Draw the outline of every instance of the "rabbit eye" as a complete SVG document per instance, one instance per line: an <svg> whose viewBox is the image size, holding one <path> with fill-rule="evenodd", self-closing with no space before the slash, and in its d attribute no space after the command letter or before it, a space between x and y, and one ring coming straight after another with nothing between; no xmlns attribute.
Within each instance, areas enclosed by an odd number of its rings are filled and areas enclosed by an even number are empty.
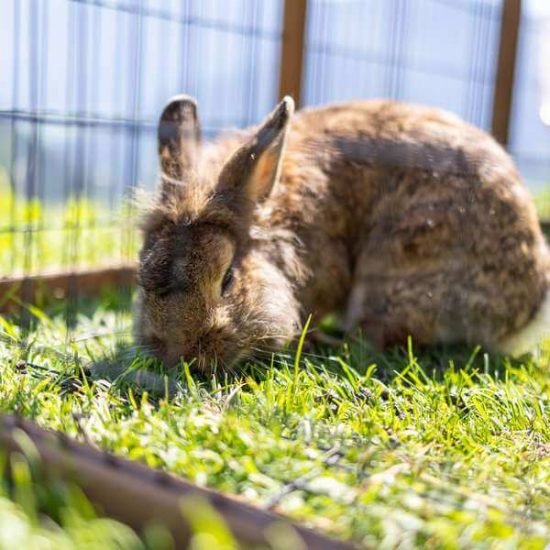
<svg viewBox="0 0 550 550"><path fill-rule="evenodd" d="M225 294L226 292L229 288L230 287L233 280L233 267L231 266L226 272L223 279L222 284L222 294Z"/></svg>

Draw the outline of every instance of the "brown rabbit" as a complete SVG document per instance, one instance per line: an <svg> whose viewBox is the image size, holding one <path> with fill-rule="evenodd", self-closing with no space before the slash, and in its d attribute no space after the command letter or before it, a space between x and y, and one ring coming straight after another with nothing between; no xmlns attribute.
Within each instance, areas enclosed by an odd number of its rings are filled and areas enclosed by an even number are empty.
<svg viewBox="0 0 550 550"><path fill-rule="evenodd" d="M383 100L350 102L302 111L293 117L293 99L286 97L260 127L228 135L209 145L201 145L196 102L181 95L171 100L161 115L158 134L161 171L159 192L143 219L144 243L140 256L135 332L137 342L152 350L168 363L195 358L197 367L227 366L254 353L281 348L297 335L309 313L317 320L329 312L342 311L347 331L359 326L377 347L405 343L410 335L416 344L462 342L508 353L528 352L550 329L550 302L547 297L549 256L532 201L509 156L489 135L440 110Z"/></svg>

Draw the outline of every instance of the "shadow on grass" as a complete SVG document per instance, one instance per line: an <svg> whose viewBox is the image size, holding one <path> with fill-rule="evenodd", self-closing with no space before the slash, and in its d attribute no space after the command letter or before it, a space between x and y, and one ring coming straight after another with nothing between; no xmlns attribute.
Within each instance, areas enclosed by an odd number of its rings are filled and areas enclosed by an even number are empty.
<svg viewBox="0 0 550 550"><path fill-rule="evenodd" d="M173 369L167 369L158 361L151 357L145 355L129 345L120 345L114 352L98 358L87 365L86 374L92 382L105 382L117 388L123 395L130 391L134 394L141 395L146 393L154 400L165 398L171 398L180 393L185 391L185 385L182 380Z"/></svg>
<svg viewBox="0 0 550 550"><path fill-rule="evenodd" d="M85 317L92 318L98 311L111 312L123 314L132 311L133 297L133 291L128 287L124 286L119 288L105 287L99 297L93 298L79 295L77 290L71 296L60 298L48 294L38 295L36 304L26 305L17 298L9 295L0 300L1 315L9 322L19 326L27 332L31 332L36 329L42 317L55 318L62 318L68 329L72 329L76 327L80 318Z"/></svg>
<svg viewBox="0 0 550 550"><path fill-rule="evenodd" d="M299 361L299 368L321 371L336 378L344 378L348 376L344 367L352 368L359 376L364 375L376 365L375 377L383 383L387 383L412 371L417 373L421 371L424 378L437 382L442 380L449 369L484 374L497 378L504 376L507 369L520 367L525 364L525 358L516 360L488 353L479 348L456 345L441 345L416 349L411 344L408 348L396 347L382 352L375 349L363 338L346 339L338 346L313 344L303 351ZM221 371L206 374L193 368L193 362L169 368L164 367L157 359L138 353L131 345L117 348L116 353L100 359L89 365L89 375L94 381L105 380L124 392L130 390L135 394L147 393L153 399L170 398L197 388L203 388L207 391L229 387L233 384L239 383L246 387L246 380L251 379L258 383L267 379L274 369L294 369L296 357L294 349L272 354L272 360L243 362L230 371Z"/></svg>
<svg viewBox="0 0 550 550"><path fill-rule="evenodd" d="M457 345L420 348L410 345L406 348L394 348L379 352L361 335L347 337L340 341L341 334L328 322L313 332L311 336L322 334L322 339L333 344L319 343L316 338L308 336L307 343L299 358L299 368L322 371L335 378L347 377L346 368L352 368L360 377L371 371L380 382L387 383L412 370L416 372L421 371L424 377L436 381L441 380L448 369L482 373L495 377L502 376L509 367L516 368L525 364L525 359L514 360L487 353L480 349ZM245 385L248 378L260 383L278 369L294 369L296 360L295 344L286 350L272 354L266 353L227 370L206 374L195 369L192 362L188 365L182 362L178 367L166 368L157 361L139 352L131 345L119 345L115 350L86 363L83 373L89 380L108 383L124 393L131 390L133 394L148 393L151 398L170 398L198 387L208 391L213 388L228 387L237 383ZM78 317L92 318L99 310L124 314L130 312L132 302L130 294L108 291L99 299L81 299L78 304ZM44 311L48 317L61 317L66 320L70 332L71 326L66 318L67 309L55 304ZM72 382L66 388L71 392ZM40 323L39 315L34 322Z"/></svg>
<svg viewBox="0 0 550 550"><path fill-rule="evenodd" d="M440 382L449 369L483 373L497 378L503 376L508 369L521 367L527 361L531 360L529 356L514 358L504 356L485 350L479 346L475 347L459 344L447 345L439 344L431 346L416 346L411 342L406 346L396 346L382 351L378 350L360 335L344 338L340 344L331 346L315 344L303 353L302 364L306 361L311 364L321 364L325 370L336 376L347 376L342 366L341 362L354 369L359 375L363 375L376 364L376 378L386 383L410 369L421 370L424 377Z"/></svg>

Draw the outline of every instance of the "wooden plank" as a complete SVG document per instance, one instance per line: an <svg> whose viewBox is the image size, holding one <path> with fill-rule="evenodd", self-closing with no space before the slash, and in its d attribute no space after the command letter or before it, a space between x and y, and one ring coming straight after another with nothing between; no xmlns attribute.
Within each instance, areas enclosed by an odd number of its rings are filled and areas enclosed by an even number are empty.
<svg viewBox="0 0 550 550"><path fill-rule="evenodd" d="M493 102L492 131L495 138L503 145L508 145L510 123L512 108L519 29L521 16L521 0L503 0L498 61Z"/></svg>
<svg viewBox="0 0 550 550"><path fill-rule="evenodd" d="M307 0L285 0L284 5L284 12L281 57L280 64L279 87L279 97L281 98L287 95L291 95L294 99L296 106L299 107L301 102L301 95L303 68L304 52L304 46L306 30Z"/></svg>
<svg viewBox="0 0 550 550"><path fill-rule="evenodd" d="M42 429L34 423L14 416L0 416L0 449L11 453L24 451L26 446L21 444L21 431L30 439L40 458L39 469L47 477L67 480L80 486L91 502L108 515L129 526L139 533L150 522L160 523L170 530L178 548L186 548L190 538L190 530L181 511L182 500L192 502L197 497L207 501L222 517L238 541L247 545L266 545L269 527L282 523L292 527L304 543L306 549L331 550L353 548L348 544L330 539L304 527L293 524L281 516L256 508L214 491L198 487L182 479L115 456L69 438L65 434Z"/></svg>
<svg viewBox="0 0 550 550"><path fill-rule="evenodd" d="M35 304L40 299L65 299L75 295L89 297L97 296L105 287L128 287L134 285L136 267L132 264L124 264L106 268L56 272L24 276L0 278L0 311L8 311L18 307L19 303Z"/></svg>

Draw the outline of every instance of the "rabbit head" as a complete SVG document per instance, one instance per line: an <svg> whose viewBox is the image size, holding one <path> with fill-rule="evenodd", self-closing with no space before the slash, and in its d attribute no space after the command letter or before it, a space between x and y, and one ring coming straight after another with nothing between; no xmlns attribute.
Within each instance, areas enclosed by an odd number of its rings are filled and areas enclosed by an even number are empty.
<svg viewBox="0 0 550 550"><path fill-rule="evenodd" d="M287 126L293 111L293 99L285 98L257 130L221 162L210 162L201 148L200 127L195 100L179 95L171 100L162 113L158 128L158 149L161 171L159 188L153 201L145 213L142 225L144 239L138 270L138 291L134 330L137 343L158 356L167 364L175 364L181 359L191 361L202 370L230 365L246 356L257 346L263 349L279 346L294 336L298 321L291 285L254 235L254 220L258 210L263 208L279 176Z"/></svg>

